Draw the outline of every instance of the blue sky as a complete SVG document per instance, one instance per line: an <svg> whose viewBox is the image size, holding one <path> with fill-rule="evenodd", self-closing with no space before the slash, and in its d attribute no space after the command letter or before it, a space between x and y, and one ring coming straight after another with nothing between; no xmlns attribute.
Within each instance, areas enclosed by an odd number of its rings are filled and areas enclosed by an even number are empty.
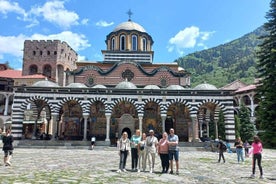
<svg viewBox="0 0 276 184"><path fill-rule="evenodd" d="M67 42L79 55L79 60L98 61L103 61L101 50L106 50L105 40L107 35L119 24L128 20L127 12L130 8L133 13L131 19L142 26L152 37L154 41L153 49L154 51L154 63L171 63L176 59L187 54L213 47L223 44L240 37L254 30L267 21L265 16L269 9L270 0L162 0L56 0L0 0L0 63L5 63L7 60L14 69L22 69L22 64L23 52L22 52L24 40L45 40L58 39Z"/></svg>

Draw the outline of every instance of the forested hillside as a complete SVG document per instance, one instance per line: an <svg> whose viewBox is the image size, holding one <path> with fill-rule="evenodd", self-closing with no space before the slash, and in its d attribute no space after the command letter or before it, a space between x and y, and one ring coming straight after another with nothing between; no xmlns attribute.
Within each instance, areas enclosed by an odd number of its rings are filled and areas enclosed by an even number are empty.
<svg viewBox="0 0 276 184"><path fill-rule="evenodd" d="M191 82L192 88L199 84L205 82L212 84L219 88L238 79L248 84L253 83L257 71L256 68L256 60L257 62L256 52L261 41L258 37L265 34L263 27L260 27L254 31L228 43L220 45L216 47L201 51L193 53L175 60L177 63L187 71L191 72Z"/></svg>

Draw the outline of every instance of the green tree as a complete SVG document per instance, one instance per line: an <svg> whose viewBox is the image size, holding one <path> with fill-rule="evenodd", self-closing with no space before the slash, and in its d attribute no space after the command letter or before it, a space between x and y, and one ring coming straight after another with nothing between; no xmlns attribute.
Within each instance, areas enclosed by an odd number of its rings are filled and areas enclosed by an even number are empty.
<svg viewBox="0 0 276 184"><path fill-rule="evenodd" d="M266 17L268 21L264 25L264 29L266 30L267 34L261 37L262 41L264 41L260 45L260 49L258 53L258 75L260 79L261 79L257 88L257 96L260 100L259 107L256 114L257 116L257 121L260 122L260 126L263 131L264 132L260 135L265 147L269 147L274 148L276 147L276 86L276 51L276 0L271 0L270 5L270 9L267 13Z"/></svg>
<svg viewBox="0 0 276 184"><path fill-rule="evenodd" d="M219 117L217 125L218 127L218 133L219 137L222 137L220 138L224 140L226 139L225 128L225 123L224 116L222 111L219 112Z"/></svg>
<svg viewBox="0 0 276 184"><path fill-rule="evenodd" d="M248 108L243 104L240 107L240 111L238 116L240 120L240 136L243 141L250 140L252 139L255 134L255 130L254 125L250 120L250 112Z"/></svg>
<svg viewBox="0 0 276 184"><path fill-rule="evenodd" d="M235 135L236 139L238 137L240 137L240 120L238 116L236 115L234 116L235 120Z"/></svg>

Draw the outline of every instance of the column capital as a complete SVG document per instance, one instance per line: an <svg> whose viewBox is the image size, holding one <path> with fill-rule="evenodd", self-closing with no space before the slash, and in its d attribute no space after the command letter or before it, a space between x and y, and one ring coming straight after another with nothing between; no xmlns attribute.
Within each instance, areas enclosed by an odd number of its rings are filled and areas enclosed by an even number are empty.
<svg viewBox="0 0 276 184"><path fill-rule="evenodd" d="M84 118L88 118L89 117L89 113L84 113L82 114Z"/></svg>

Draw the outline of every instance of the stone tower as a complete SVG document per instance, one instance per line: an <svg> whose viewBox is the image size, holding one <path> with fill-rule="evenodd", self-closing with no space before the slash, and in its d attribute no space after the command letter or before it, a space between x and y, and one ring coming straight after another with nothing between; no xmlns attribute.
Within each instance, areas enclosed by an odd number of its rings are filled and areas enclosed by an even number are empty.
<svg viewBox="0 0 276 184"><path fill-rule="evenodd" d="M60 40L46 40L48 41L40 40L26 40L24 43L24 51L23 60L22 75L42 74L46 76L50 79L57 83L61 86L67 85L73 79L69 79L67 75L67 71L72 71L77 68L76 64L78 57L77 53L65 42L61 42Z"/></svg>

